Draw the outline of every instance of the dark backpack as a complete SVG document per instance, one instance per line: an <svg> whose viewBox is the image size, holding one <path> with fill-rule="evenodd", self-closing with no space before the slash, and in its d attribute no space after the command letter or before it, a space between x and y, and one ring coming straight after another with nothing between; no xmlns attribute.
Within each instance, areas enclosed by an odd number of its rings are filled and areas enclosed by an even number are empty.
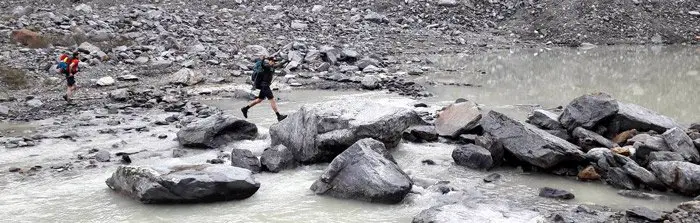
<svg viewBox="0 0 700 223"><path fill-rule="evenodd" d="M69 73L68 72L68 64L64 61L62 61L58 63L57 68L60 72L60 73L65 74Z"/></svg>
<svg viewBox="0 0 700 223"><path fill-rule="evenodd" d="M253 84L253 87L257 88L258 81L259 83L258 79L260 75L263 71L263 60L261 59L257 59L253 67L253 72L251 76L251 80Z"/></svg>

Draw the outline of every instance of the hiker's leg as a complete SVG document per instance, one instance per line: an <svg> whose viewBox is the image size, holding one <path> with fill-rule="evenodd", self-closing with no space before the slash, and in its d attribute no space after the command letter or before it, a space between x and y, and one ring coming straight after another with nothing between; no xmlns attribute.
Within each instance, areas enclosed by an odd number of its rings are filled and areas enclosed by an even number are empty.
<svg viewBox="0 0 700 223"><path fill-rule="evenodd" d="M262 102L264 100L260 98L257 98L251 102L247 107L249 108L254 106Z"/></svg>
<svg viewBox="0 0 700 223"><path fill-rule="evenodd" d="M275 99L273 98L271 99L269 99L272 110L277 114L279 114L279 112L277 104Z"/></svg>

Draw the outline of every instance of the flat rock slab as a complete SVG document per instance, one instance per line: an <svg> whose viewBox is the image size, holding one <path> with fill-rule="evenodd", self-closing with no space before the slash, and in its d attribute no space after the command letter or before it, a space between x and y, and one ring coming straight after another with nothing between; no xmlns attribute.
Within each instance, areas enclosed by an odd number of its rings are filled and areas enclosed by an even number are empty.
<svg viewBox="0 0 700 223"><path fill-rule="evenodd" d="M270 127L271 145L284 145L292 151L296 160L302 163L311 163L328 162L360 139L372 138L383 142L387 148L394 148L400 143L403 131L412 126L426 124L413 109L394 107L368 101L354 101L350 103L346 101L330 101L326 102L305 105L296 112L290 115L284 120Z"/></svg>
<svg viewBox="0 0 700 223"><path fill-rule="evenodd" d="M547 187L540 188L539 193L539 197L553 198L567 200L574 199L575 195L565 190L557 189L548 187Z"/></svg>
<svg viewBox="0 0 700 223"><path fill-rule="evenodd" d="M672 119L666 116L661 115L653 111L638 105L618 102L618 107L619 109L617 113L610 122L608 126L610 132L617 133L633 129L640 131L648 131L652 130L661 133L675 127L679 127L679 125Z"/></svg>
<svg viewBox="0 0 700 223"><path fill-rule="evenodd" d="M636 208L628 209L625 214L629 217L639 218L650 221L655 222L659 222L663 220L661 213L652 210L644 207L634 207Z"/></svg>
<svg viewBox="0 0 700 223"><path fill-rule="evenodd" d="M550 111L538 109L533 112L527 119L526 122L533 125L545 130L551 130L562 129L564 128L558 120L560 116Z"/></svg>
<svg viewBox="0 0 700 223"><path fill-rule="evenodd" d="M473 129L477 127L481 118L481 112L477 105L474 102L468 101L466 102L458 103L450 105L443 111L439 115L435 123L437 133L442 136L447 136L455 138L465 132Z"/></svg>
<svg viewBox="0 0 700 223"><path fill-rule="evenodd" d="M106 182L111 189L145 203L198 203L222 201L245 199L253 195L260 188L260 183L253 177L252 172L246 169L222 165L200 164L202 165L182 165L149 167L127 166L120 166Z"/></svg>
<svg viewBox="0 0 700 223"><path fill-rule="evenodd" d="M193 122L182 128L177 134L178 140L180 144L186 147L205 148L215 148L237 140L247 140L256 139L258 131L256 125L247 121L232 116L222 115L213 115L213 116Z"/></svg>
<svg viewBox="0 0 700 223"><path fill-rule="evenodd" d="M377 203L385 203L392 204L401 202L410 191L413 185L412 181L406 173L397 165L389 152L384 146L384 144L374 139L367 138L358 141L334 159L329 166L317 181L311 186L311 190L318 194L347 199L352 199Z"/></svg>
<svg viewBox="0 0 700 223"><path fill-rule="evenodd" d="M490 111L482 120L481 124L485 132L492 136L494 140L500 143L503 147L517 158L530 164L542 168L547 169L555 166L563 162L583 160L584 153L577 146L537 128L533 126L523 124L512 119L501 113Z"/></svg>

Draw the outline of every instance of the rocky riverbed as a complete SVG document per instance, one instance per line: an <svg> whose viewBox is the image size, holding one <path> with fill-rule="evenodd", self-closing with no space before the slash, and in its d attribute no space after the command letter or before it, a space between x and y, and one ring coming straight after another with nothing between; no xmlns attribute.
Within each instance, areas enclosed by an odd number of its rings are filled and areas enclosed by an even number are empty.
<svg viewBox="0 0 700 223"><path fill-rule="evenodd" d="M609 44L698 44L699 5L686 1L634 1L615 3L592 1L356 1L333 4L317 1L203 1L196 7L185 1L131 1L121 2L95 0L76 2L8 1L0 7L6 12L0 20L0 88L0 164L0 189L6 191L8 207L1 212L17 221L89 221L106 217L125 221L197 219L198 213L177 214L145 205L137 207L131 199L144 203L215 203L188 206L207 213L229 213L230 205L249 214L231 213L227 216L252 222L333 219L342 222L368 221L361 216L384 222L462 222L489 220L508 222L694 222L700 212L698 202L687 202L700 194L699 127L673 119L632 103L629 94L618 100L604 93L567 97L560 108L547 109L536 105L508 105L511 109L483 105L494 102L461 99L453 103L431 101L434 95L455 88L476 92L502 83L438 80L458 73L482 76L495 71L459 64L445 65L456 56L480 57L498 50L540 49L534 56L561 45L586 49ZM278 124L266 119L244 120L215 101L239 105L256 96L248 84L253 57L273 54L291 62L279 71L273 86L289 118ZM51 72L59 54L76 49L84 55L78 80L80 88L73 105L59 99L64 87L63 78ZM574 184L617 193L635 206L603 207L580 201L586 194L557 186ZM697 75L692 56L683 59L692 62L676 71L691 83ZM568 183L528 187L522 181L553 178ZM42 202L58 210L57 199L66 199L71 207L60 212L35 209ZM91 205L100 206L84 218L62 213L83 213ZM44 196L28 188L61 191ZM669 205L645 206L648 200ZM641 96L637 84L630 95ZM289 92L311 92L292 97ZM684 112L684 120L697 118ZM158 213L149 217L144 208ZM74 188L86 188L83 194Z"/></svg>

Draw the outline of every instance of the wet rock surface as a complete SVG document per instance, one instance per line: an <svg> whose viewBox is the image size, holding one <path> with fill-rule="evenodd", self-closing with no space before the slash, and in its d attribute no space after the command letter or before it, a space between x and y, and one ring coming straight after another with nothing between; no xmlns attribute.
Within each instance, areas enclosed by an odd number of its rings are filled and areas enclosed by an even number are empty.
<svg viewBox="0 0 700 223"><path fill-rule="evenodd" d="M218 115L213 116L199 120L189 124L183 128L177 133L178 139L181 145L189 147L204 148L215 148L237 140L254 139L258 134L256 125L232 116Z"/></svg>
<svg viewBox="0 0 700 223"><path fill-rule="evenodd" d="M294 158L294 155L291 150L287 148L283 145L279 145L269 148L267 148L264 150L260 159L261 165L262 163L263 170L271 172L278 172L286 169L290 169L294 168L299 165Z"/></svg>
<svg viewBox="0 0 700 223"><path fill-rule="evenodd" d="M435 127L438 134L443 136L447 136L455 138L462 134L467 132L477 127L481 118L481 113L475 102L469 101L450 105L440 113L435 123Z"/></svg>
<svg viewBox="0 0 700 223"><path fill-rule="evenodd" d="M546 187L540 188L539 193L539 197L553 198L566 200L573 199L575 198L574 194L564 190Z"/></svg>
<svg viewBox="0 0 700 223"><path fill-rule="evenodd" d="M255 173L261 172L261 163L259 159L255 156L253 154L250 150L242 149L233 149L231 152L230 162L231 160L231 166L247 169Z"/></svg>
<svg viewBox="0 0 700 223"><path fill-rule="evenodd" d="M106 182L111 189L131 197L143 203L197 203L244 199L250 197L259 189L260 183L256 181L249 170L230 166L201 164L203 165L189 165L154 167L120 166Z"/></svg>
<svg viewBox="0 0 700 223"><path fill-rule="evenodd" d="M372 139L363 139L358 141L334 159L326 170L316 182L311 186L311 190L318 194L331 196L339 198L353 199L378 203L396 203L401 202L411 189L413 182L399 167L395 162L393 158L382 142Z"/></svg>
<svg viewBox="0 0 700 223"><path fill-rule="evenodd" d="M464 166L473 169L479 169L483 170L493 168L493 160L490 152L486 149L480 146L469 144L470 145L461 146L455 149L452 154L452 157L457 165Z"/></svg>

